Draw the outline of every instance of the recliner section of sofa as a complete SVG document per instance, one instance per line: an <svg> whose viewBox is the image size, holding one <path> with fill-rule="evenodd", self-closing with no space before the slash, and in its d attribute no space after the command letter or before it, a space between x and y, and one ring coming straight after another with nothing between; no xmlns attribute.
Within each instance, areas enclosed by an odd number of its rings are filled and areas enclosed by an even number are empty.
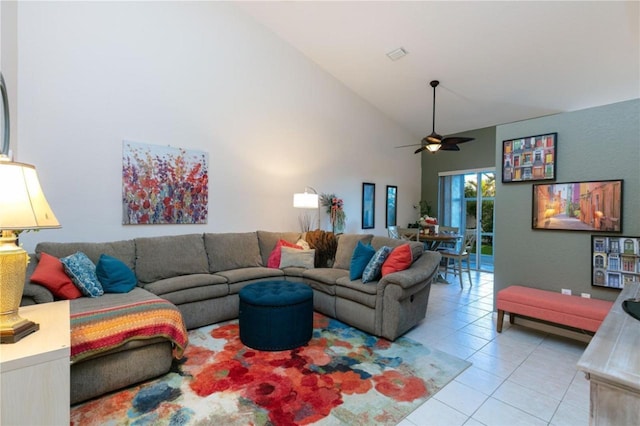
<svg viewBox="0 0 640 426"><path fill-rule="evenodd" d="M305 283L314 290L314 309L371 334L394 340L425 318L431 282L437 273L440 257L438 252L423 251L422 243L410 242L414 261L408 269L386 275L378 281L364 284L361 280L349 280L349 270L352 254L358 242L369 243L377 250L384 245L394 247L408 242L369 234L345 234L338 236L337 250L332 267L309 269L294 267L275 269L266 267L269 256L280 238L294 244L305 234L294 232L257 231L240 233L210 233L138 238L131 240L100 243L59 243L45 242L38 244L27 273L23 304L49 302L55 300L47 289L28 280L35 267L39 254L44 252L60 258L82 250L95 264L102 253L118 258L135 272L139 287L132 292L131 297L139 297L145 293L168 300L179 308L187 328L191 329L239 317L239 303L238 293L242 287L252 283L278 279ZM73 404L134 383L116 374L115 370L128 371L127 358L120 349L72 364L71 375L84 380L94 372L98 378L117 376L113 381L105 383L98 389L77 392L72 399ZM155 366L145 364L161 363L165 368L171 358L170 345L163 345L159 342L137 341L130 350L136 350L138 374L134 375L136 382L162 374ZM127 295L114 296L107 294L95 299L82 297L71 301L71 312L87 311L113 300L123 300ZM153 345L145 353L144 346Z"/></svg>

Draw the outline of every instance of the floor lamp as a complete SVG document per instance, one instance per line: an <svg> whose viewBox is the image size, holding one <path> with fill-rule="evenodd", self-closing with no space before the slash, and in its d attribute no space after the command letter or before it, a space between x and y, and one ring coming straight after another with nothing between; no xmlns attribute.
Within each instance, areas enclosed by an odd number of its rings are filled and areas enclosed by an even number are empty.
<svg viewBox="0 0 640 426"><path fill-rule="evenodd" d="M305 187L304 192L302 193L294 193L293 200L293 208L314 209L318 210L317 230L321 229L320 228L319 199L317 191L311 187ZM299 221L303 232L311 231L311 222L307 211L306 211L300 215ZM311 194L308 190L313 191Z"/></svg>

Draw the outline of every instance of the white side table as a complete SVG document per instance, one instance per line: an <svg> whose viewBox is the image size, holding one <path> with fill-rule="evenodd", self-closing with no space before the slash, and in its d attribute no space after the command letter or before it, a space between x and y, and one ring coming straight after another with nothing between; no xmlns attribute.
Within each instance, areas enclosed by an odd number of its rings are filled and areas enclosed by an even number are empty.
<svg viewBox="0 0 640 426"><path fill-rule="evenodd" d="M25 337L15 344L0 344L0 388L1 392L0 425L70 425L70 313L68 300L19 308L20 315L40 325L40 330Z"/></svg>

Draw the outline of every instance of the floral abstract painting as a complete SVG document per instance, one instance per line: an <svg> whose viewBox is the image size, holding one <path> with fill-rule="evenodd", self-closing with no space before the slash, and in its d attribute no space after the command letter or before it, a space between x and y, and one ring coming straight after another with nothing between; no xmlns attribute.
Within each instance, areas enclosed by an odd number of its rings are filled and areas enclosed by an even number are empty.
<svg viewBox="0 0 640 426"><path fill-rule="evenodd" d="M208 215L208 153L201 151L123 141L123 164L122 168L123 190L122 194L123 210L123 224L206 224Z"/></svg>

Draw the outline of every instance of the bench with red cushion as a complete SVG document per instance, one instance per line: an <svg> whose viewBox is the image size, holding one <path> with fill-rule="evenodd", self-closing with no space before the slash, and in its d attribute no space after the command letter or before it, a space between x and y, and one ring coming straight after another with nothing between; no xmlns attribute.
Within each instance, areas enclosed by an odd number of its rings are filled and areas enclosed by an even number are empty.
<svg viewBox="0 0 640 426"><path fill-rule="evenodd" d="M596 332L612 306L614 302L597 299L587 298L570 295L564 295L560 293L521 286L510 286L498 292L496 306L498 310L497 332L502 332L504 313L508 311L511 325L513 324L515 315L520 315L546 321L592 332Z"/></svg>

